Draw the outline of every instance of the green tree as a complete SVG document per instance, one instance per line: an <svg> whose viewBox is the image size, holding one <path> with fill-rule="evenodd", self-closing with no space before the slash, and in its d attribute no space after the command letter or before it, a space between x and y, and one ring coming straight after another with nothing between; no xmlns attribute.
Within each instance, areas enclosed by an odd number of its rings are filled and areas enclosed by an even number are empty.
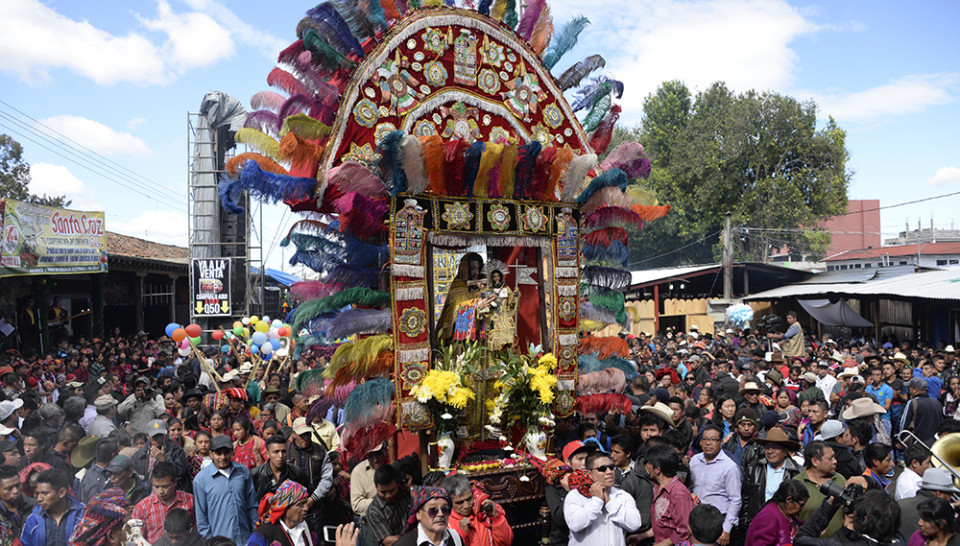
<svg viewBox="0 0 960 546"><path fill-rule="evenodd" d="M5 134L0 134L0 198L8 198L36 204L58 207L68 207L71 202L64 196L49 196L45 195L39 196L32 194L29 189L30 178L30 166L23 158L23 149L19 142Z"/></svg>
<svg viewBox="0 0 960 546"><path fill-rule="evenodd" d="M766 261L773 249L785 246L794 254L821 256L830 242L829 233L815 229L819 222L845 212L850 173L846 168L845 132L831 118L818 130L815 104L772 92L735 94L719 81L692 98L688 88L679 81L666 82L645 99L643 124L634 131L654 164L648 184L656 192L661 202L672 205L671 214L645 228L631 243L631 263L644 267L710 262L719 258L720 245L717 233L723 229L726 211L731 212L736 232L736 259ZM670 252L660 259L649 259Z"/></svg>

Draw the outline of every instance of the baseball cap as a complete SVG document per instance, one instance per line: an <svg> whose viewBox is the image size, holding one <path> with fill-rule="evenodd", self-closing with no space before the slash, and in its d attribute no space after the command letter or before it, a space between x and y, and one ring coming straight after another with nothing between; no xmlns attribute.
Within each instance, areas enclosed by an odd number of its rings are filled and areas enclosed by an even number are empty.
<svg viewBox="0 0 960 546"><path fill-rule="evenodd" d="M146 429L146 433L150 436L162 435L166 435L168 431L166 422L159 419L155 419L148 422Z"/></svg>
<svg viewBox="0 0 960 546"><path fill-rule="evenodd" d="M23 400L19 398L14 400L7 400L0 402L0 421L4 421L10 417L16 410L23 406Z"/></svg>
<svg viewBox="0 0 960 546"><path fill-rule="evenodd" d="M293 429L294 433L298 435L306 433L311 431L311 427L307 423L305 418L301 417L294 420L293 425Z"/></svg>
<svg viewBox="0 0 960 546"><path fill-rule="evenodd" d="M223 435L218 435L211 439L210 451L217 451L223 449L228 449L233 450L234 448L233 442L230 440L229 436Z"/></svg>
<svg viewBox="0 0 960 546"><path fill-rule="evenodd" d="M105 471L109 474L117 474L133 467L133 462L131 458L125 455L116 455L110 462Z"/></svg>
<svg viewBox="0 0 960 546"><path fill-rule="evenodd" d="M577 440L566 443L562 451L563 460L568 461L574 454L582 452L590 452L596 450L597 446L594 444L586 445L584 442Z"/></svg>
<svg viewBox="0 0 960 546"><path fill-rule="evenodd" d="M839 436L843 433L845 427L844 427L843 423L837 420L827 420L821 427L820 431L815 437L815 439L823 441L830 440Z"/></svg>

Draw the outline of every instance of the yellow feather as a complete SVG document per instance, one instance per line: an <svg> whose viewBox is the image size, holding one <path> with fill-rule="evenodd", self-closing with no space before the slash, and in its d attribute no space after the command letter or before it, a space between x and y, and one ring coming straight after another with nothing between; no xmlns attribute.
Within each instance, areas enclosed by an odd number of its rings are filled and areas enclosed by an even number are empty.
<svg viewBox="0 0 960 546"><path fill-rule="evenodd" d="M368 369L375 361L382 351L392 349L393 341L393 336L389 334L369 336L354 343L354 348L352 352L354 359L354 377L365 377Z"/></svg>
<svg viewBox="0 0 960 546"><path fill-rule="evenodd" d="M353 357L355 344L351 342L347 342L341 344L336 350L323 374L324 377L329 379L334 377L339 369L350 364L354 359Z"/></svg>
<svg viewBox="0 0 960 546"><path fill-rule="evenodd" d="M655 191L646 189L635 185L629 185L626 191L632 199L634 203L646 206L655 206L659 204L659 202Z"/></svg>
<svg viewBox="0 0 960 546"><path fill-rule="evenodd" d="M604 324L598 321L593 320L589 319L580 319L579 324L579 328L581 332L590 332L597 331L603 328Z"/></svg>
<svg viewBox="0 0 960 546"><path fill-rule="evenodd" d="M292 132L300 138L311 140L321 140L326 138L330 133L333 128L303 113L299 113L288 117L284 120L280 135L281 137L285 136L288 132Z"/></svg>
<svg viewBox="0 0 960 546"><path fill-rule="evenodd" d="M516 143L512 143L505 147L502 154L502 159L500 167L500 172L499 185L500 193L503 198L512 199L514 194L515 174L516 165L518 153L518 147Z"/></svg>
<svg viewBox="0 0 960 546"><path fill-rule="evenodd" d="M474 197L488 197L490 174L499 161L503 150L503 145L491 142L486 144L486 147L481 157L479 168L474 187Z"/></svg>
<svg viewBox="0 0 960 546"><path fill-rule="evenodd" d="M505 15L508 0L495 0L490 13L491 17L499 21L502 21Z"/></svg>
<svg viewBox="0 0 960 546"><path fill-rule="evenodd" d="M234 134L236 142L245 144L257 150L264 155L277 161L279 152L279 142L268 135L258 130L251 128L242 128Z"/></svg>

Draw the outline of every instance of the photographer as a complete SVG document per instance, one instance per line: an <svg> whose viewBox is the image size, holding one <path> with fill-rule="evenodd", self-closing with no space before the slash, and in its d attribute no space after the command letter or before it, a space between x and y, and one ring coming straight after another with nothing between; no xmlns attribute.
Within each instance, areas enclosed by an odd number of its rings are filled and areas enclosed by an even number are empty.
<svg viewBox="0 0 960 546"><path fill-rule="evenodd" d="M149 422L162 416L166 410L162 394L153 391L150 387L150 380L143 376L139 376L135 380L132 394L119 404L117 412L121 419L129 422L129 430L131 434L139 432L147 432Z"/></svg>
<svg viewBox="0 0 960 546"><path fill-rule="evenodd" d="M880 491L873 490L861 494L862 487L855 485L849 487L841 494L837 490L830 489L832 494L800 528L794 542L796 546L873 545L905 545L898 532L900 513L899 508L890 496ZM819 538L824 529L842 504L844 508L843 527L827 538Z"/></svg>
<svg viewBox="0 0 960 546"><path fill-rule="evenodd" d="M787 314L787 322L789 326L786 332L782 334L774 333L768 333L766 338L781 341L782 354L786 358L803 357L805 347L803 331L798 321L798 317L796 311L789 311Z"/></svg>

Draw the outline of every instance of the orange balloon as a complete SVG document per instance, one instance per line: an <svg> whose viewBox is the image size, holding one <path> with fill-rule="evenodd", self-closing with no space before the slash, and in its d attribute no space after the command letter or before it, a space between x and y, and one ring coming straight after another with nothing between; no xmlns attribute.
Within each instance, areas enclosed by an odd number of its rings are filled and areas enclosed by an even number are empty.
<svg viewBox="0 0 960 546"><path fill-rule="evenodd" d="M186 326L184 330L188 336L192 338L202 336L202 328L197 324L191 324Z"/></svg>
<svg viewBox="0 0 960 546"><path fill-rule="evenodd" d="M211 337L215 340L219 340L223 338L224 334L222 330L215 330L211 333Z"/></svg>
<svg viewBox="0 0 960 546"><path fill-rule="evenodd" d="M243 323L240 321L236 321L233 323L233 327L236 328L241 328L243 327Z"/></svg>
<svg viewBox="0 0 960 546"><path fill-rule="evenodd" d="M175 342L179 343L188 336L184 328L177 328L172 332L171 337Z"/></svg>

